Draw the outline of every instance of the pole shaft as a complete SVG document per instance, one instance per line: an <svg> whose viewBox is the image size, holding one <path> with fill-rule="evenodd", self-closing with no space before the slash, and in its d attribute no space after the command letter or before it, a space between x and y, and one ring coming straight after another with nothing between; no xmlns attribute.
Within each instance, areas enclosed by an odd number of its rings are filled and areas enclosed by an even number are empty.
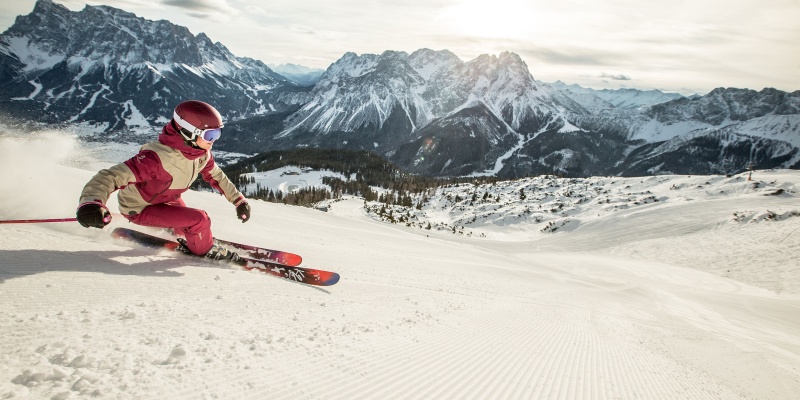
<svg viewBox="0 0 800 400"><path fill-rule="evenodd" d="M76 222L78 218L58 218L56 219L35 219L13 220L0 220L0 224L12 224L33 223L39 223L62 222Z"/></svg>

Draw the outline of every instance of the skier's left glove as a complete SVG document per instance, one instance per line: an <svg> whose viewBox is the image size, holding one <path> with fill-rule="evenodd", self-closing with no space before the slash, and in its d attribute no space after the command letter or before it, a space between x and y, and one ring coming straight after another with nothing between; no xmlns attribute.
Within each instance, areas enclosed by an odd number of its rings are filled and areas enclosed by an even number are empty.
<svg viewBox="0 0 800 400"><path fill-rule="evenodd" d="M246 222L250 219L250 215L251 209L249 205L246 201L242 201L241 203L237 205L236 210L237 216L242 222L242 223Z"/></svg>

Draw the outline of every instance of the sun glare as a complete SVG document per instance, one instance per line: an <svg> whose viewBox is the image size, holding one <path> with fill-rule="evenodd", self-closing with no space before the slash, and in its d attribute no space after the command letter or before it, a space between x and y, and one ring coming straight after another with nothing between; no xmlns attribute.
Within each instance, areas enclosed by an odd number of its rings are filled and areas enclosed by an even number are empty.
<svg viewBox="0 0 800 400"><path fill-rule="evenodd" d="M534 22L534 16L530 4L530 0L496 0L492 1L478 0L466 0L447 9L442 16L458 35L497 39L502 38L523 38Z"/></svg>

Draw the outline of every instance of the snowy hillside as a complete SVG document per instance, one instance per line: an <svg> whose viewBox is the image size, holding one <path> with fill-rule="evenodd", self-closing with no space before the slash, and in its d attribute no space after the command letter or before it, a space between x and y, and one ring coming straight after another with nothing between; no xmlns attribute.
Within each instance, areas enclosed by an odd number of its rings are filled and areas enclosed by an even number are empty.
<svg viewBox="0 0 800 400"><path fill-rule="evenodd" d="M631 255L657 252L660 259L738 279L776 291L800 294L800 282L782 279L799 266L793 253L784 251L782 244L763 243L755 249L744 247L749 254L740 253L738 245L721 253L685 254L669 244L676 240L672 234L680 231L683 241L691 240L699 247L715 248L715 244L749 240L749 235L758 230L773 230L783 221L791 219L800 223L800 204L797 200L800 190L800 172L758 171L750 181L747 173L731 176L659 176L634 178L602 177L570 179L547 176L481 185L464 184L444 188L425 195L423 207L407 207L371 202L366 207L369 216L376 220L394 223L427 233L444 232L452 235L491 239L486 242L534 242L540 249L581 250L603 248ZM758 272L748 268L755 254L759 254ZM611 238L602 238L611 231L615 232Z"/></svg>
<svg viewBox="0 0 800 400"><path fill-rule="evenodd" d="M329 212L254 201L252 222L240 224L231 205L214 193L187 192L186 203L208 210L217 237L298 252L309 266L334 270L343 277L337 285L322 289L113 241L106 230L84 229L74 223L0 225L0 398L132 398L373 399L377 398L628 399L795 399L800 389L800 227L800 172L756 171L751 182L745 176L662 176L650 178L531 179L488 187L454 187L441 190L421 211L429 221L464 227L464 235L379 222L365 213L360 198L334 202ZM0 136L0 166L9 173L0 183L0 219L73 217L80 188L99 168L130 156L134 147L89 147L61 134L39 134L22 139ZM543 227L571 220L550 234ZM111 227L130 225L117 216Z"/></svg>
<svg viewBox="0 0 800 400"><path fill-rule="evenodd" d="M332 177L344 180L350 179L341 174L330 171L318 171L295 167L286 167L270 171L245 174L246 177L252 179L253 182L239 189L244 193L254 193L259 189L278 191L286 193L293 192L301 189L312 188L324 189L329 191L332 189L323 183L323 177Z"/></svg>

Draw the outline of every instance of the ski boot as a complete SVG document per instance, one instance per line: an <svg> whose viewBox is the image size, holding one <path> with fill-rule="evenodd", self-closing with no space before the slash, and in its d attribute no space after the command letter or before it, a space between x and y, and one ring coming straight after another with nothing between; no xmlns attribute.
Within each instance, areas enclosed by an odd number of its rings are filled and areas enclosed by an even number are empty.
<svg viewBox="0 0 800 400"><path fill-rule="evenodd" d="M219 245L213 244L211 249L205 254L205 257L215 260L222 260L226 261L237 262L240 260L240 256L235 252Z"/></svg>
<svg viewBox="0 0 800 400"><path fill-rule="evenodd" d="M237 253L219 245L213 244L211 249L204 255L196 255L190 251L186 244L186 240L183 238L178 238L177 240L180 244L177 250L181 251L187 254L208 258L212 260L218 260L227 261L239 264L242 264L244 260Z"/></svg>

